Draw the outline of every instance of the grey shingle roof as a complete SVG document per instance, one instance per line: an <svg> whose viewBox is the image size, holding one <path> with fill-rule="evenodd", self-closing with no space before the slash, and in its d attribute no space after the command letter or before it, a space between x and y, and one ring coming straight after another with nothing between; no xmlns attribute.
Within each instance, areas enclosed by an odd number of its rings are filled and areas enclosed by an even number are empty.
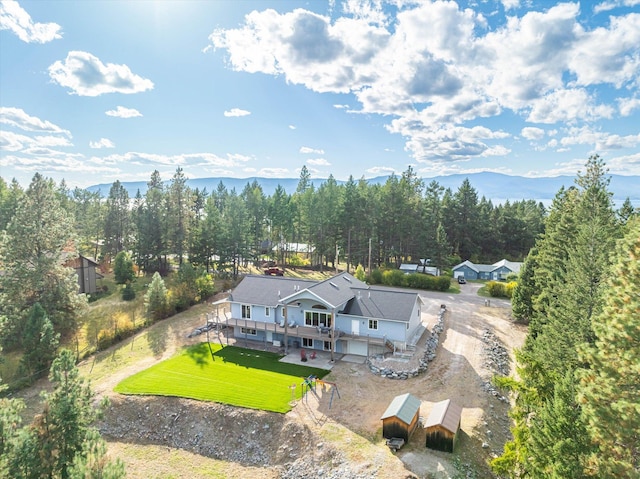
<svg viewBox="0 0 640 479"><path fill-rule="evenodd" d="M411 424L412 421L416 413L420 409L421 401L417 398L409 393L406 393L395 397L384 412L380 419L382 420L391 417L396 417L407 424Z"/></svg>
<svg viewBox="0 0 640 479"><path fill-rule="evenodd" d="M250 275L244 278L233 291L228 299L234 302L275 307L278 305L279 300L296 292L297 288L302 290L317 283L314 281L286 277Z"/></svg>
<svg viewBox="0 0 640 479"><path fill-rule="evenodd" d="M362 289L358 288L354 289L355 294L352 300L348 303L343 312L350 315L359 316L370 318L389 319L403 321L410 321L416 299L420 297L417 293L408 291L391 289L371 287L367 289Z"/></svg>
<svg viewBox="0 0 640 479"><path fill-rule="evenodd" d="M340 273L340 274L309 287L307 289L327 303L335 307L344 304L354 296L354 288L370 288L367 284L359 280L347 273Z"/></svg>

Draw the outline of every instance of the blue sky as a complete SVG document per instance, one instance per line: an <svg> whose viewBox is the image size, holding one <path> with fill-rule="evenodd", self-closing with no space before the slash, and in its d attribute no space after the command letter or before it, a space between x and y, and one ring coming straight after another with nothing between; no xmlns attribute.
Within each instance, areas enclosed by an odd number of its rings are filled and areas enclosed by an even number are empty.
<svg viewBox="0 0 640 479"><path fill-rule="evenodd" d="M405 171L410 164L422 176L490 171L527 176L575 175L591 154L598 153L614 174L640 175L640 0L611 0L561 3L535 0L415 1L210 1L170 0L0 1L0 176L27 186L36 171L74 188L116 181L146 181L156 169L168 180L180 166L188 177L297 177L305 164L315 178L367 178Z"/></svg>

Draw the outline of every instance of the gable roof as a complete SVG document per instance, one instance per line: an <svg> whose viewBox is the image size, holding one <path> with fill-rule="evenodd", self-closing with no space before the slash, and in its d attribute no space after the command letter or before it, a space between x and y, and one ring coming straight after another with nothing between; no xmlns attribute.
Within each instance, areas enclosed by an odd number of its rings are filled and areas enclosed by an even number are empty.
<svg viewBox="0 0 640 479"><path fill-rule="evenodd" d="M349 273L344 272L307 288L307 290L334 308L344 304L354 297L354 288L359 288L366 289L370 287L367 284L350 275Z"/></svg>
<svg viewBox="0 0 640 479"><path fill-rule="evenodd" d="M465 260L465 261L453 267L452 270L455 270L460 268L464 266L466 266L474 271L479 272L475 264L469 261L470 260Z"/></svg>
<svg viewBox="0 0 640 479"><path fill-rule="evenodd" d="M455 434L457 431L461 418L462 408L448 399L434 404L430 414L425 424L425 428L436 426L441 426Z"/></svg>
<svg viewBox="0 0 640 479"><path fill-rule="evenodd" d="M500 261L493 264L494 269L498 269L502 267L505 267L509 269L515 273L519 273L520 270L523 264L522 262L514 262L504 259Z"/></svg>
<svg viewBox="0 0 640 479"><path fill-rule="evenodd" d="M465 261L453 267L452 270L456 270L461 268L465 266L469 268L478 273L481 272L492 272L502 267L505 267L514 272L518 274L520 270L523 263L521 262L514 262L503 259L491 265L479 264L475 264L468 260Z"/></svg>
<svg viewBox="0 0 640 479"><path fill-rule="evenodd" d="M417 398L409 393L406 393L395 397L384 412L380 419L383 420L392 417L396 417L407 424L411 424L412 421L416 413L420 409L421 401Z"/></svg>
<svg viewBox="0 0 640 479"><path fill-rule="evenodd" d="M386 289L370 287L366 289L358 288L354 288L355 295L347 304L343 311L344 314L371 318L410 321L413 310L415 305L416 299L420 300L419 295L414 292L384 288Z"/></svg>
<svg viewBox="0 0 640 479"><path fill-rule="evenodd" d="M232 292L229 297L230 301L241 303L262 305L266 306L275 307L279 304L281 298L284 298L293 294L299 289L303 290L316 283L315 281L305 280L295 278L253 275L244 276L244 278Z"/></svg>

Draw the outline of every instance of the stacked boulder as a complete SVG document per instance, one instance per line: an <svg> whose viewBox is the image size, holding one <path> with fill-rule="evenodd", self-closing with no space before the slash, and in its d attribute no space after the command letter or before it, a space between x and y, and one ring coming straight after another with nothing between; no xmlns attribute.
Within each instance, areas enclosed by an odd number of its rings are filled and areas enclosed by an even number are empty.
<svg viewBox="0 0 640 479"><path fill-rule="evenodd" d="M406 379L418 376L426 371L429 363L435 359L440 335L444 330L444 324L446 309L446 305L441 305L436 322L426 342L425 350L416 367L406 370L397 370L391 367L381 367L376 365L371 357L367 358L366 363L370 370L373 374L392 379Z"/></svg>

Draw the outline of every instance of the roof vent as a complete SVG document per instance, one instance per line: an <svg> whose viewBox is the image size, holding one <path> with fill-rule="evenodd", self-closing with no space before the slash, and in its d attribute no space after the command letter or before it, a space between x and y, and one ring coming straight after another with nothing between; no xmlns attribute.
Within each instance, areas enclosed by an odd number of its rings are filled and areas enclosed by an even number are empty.
<svg viewBox="0 0 640 479"><path fill-rule="evenodd" d="M351 279L349 277L345 276L343 276L343 279L350 283L351 283Z"/></svg>
<svg viewBox="0 0 640 479"><path fill-rule="evenodd" d="M370 294L370 291L368 291L368 296L369 300L371 296Z"/></svg>
<svg viewBox="0 0 640 479"><path fill-rule="evenodd" d="M337 289L339 289L339 288L335 283L331 282L329 282L330 285Z"/></svg>

